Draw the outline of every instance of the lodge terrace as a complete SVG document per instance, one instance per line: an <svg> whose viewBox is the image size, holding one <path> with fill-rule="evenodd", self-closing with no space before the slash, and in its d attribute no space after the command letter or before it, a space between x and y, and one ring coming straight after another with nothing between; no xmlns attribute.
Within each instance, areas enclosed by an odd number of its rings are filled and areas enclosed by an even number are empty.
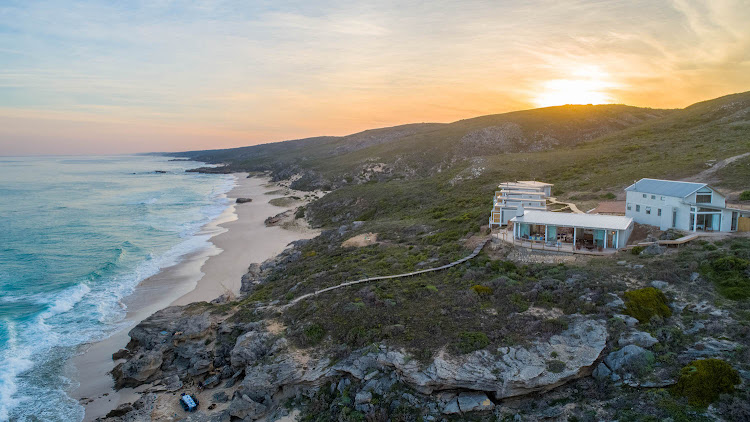
<svg viewBox="0 0 750 422"><path fill-rule="evenodd" d="M620 216L564 213L545 211L524 211L522 215L511 218L513 243L532 248L579 253L594 253L613 252L626 246L634 225L632 218Z"/></svg>

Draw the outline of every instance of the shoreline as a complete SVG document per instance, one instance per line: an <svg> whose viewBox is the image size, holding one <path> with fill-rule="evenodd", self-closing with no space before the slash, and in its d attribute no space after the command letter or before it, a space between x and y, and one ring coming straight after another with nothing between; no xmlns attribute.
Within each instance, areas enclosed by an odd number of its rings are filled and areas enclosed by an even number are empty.
<svg viewBox="0 0 750 422"><path fill-rule="evenodd" d="M68 362L66 374L77 386L68 392L69 396L78 401L85 409L84 421L90 421L102 416L121 404L136 401L140 392L136 389L126 388L115 392L113 380L109 373L118 362L112 361L112 354L125 347L129 340L128 332L141 321L157 311L167 307L205 301L209 302L224 294L238 296L242 278L251 263L260 263L277 255L291 242L316 236L318 231L302 227L291 230L276 226L266 227L264 219L294 208L298 204L282 207L268 203L273 199L284 197L280 190L289 189L280 184L270 182L269 177L257 177L247 178L247 173L235 173L235 185L225 196L230 199L230 204L219 217L206 224L196 235L209 235L210 247L185 255L178 264L161 269L157 274L142 281L131 295L122 300L127 307L127 313L118 330L106 339L81 346L80 352ZM237 197L250 197L252 202L241 204L236 203Z"/></svg>

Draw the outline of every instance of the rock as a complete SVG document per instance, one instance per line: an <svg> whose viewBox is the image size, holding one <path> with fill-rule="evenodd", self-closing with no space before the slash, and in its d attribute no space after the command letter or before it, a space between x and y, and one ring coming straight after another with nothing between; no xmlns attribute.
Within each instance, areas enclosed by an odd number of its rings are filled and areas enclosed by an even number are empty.
<svg viewBox="0 0 750 422"><path fill-rule="evenodd" d="M650 334L649 333L635 330L631 330L626 333L622 334L617 344L621 347L633 344L645 348L649 348L659 342L659 341Z"/></svg>
<svg viewBox="0 0 750 422"><path fill-rule="evenodd" d="M204 387L207 388L212 388L216 386L220 383L221 379L220 374L216 374L209 377L204 381L203 382Z"/></svg>
<svg viewBox="0 0 750 422"><path fill-rule="evenodd" d="M372 393L371 393L367 391L362 391L358 393L357 393L355 397L355 404L359 404L370 403L372 399Z"/></svg>
<svg viewBox="0 0 750 422"><path fill-rule="evenodd" d="M179 378L177 375L172 375L165 380L164 383L166 390L172 392L176 391L183 387L183 383Z"/></svg>
<svg viewBox="0 0 750 422"><path fill-rule="evenodd" d="M624 302L621 298L616 295L612 293L609 294L614 298L604 306L615 309L620 309L624 307Z"/></svg>
<svg viewBox="0 0 750 422"><path fill-rule="evenodd" d="M638 324L638 320L635 318L631 316L622 314L616 314L613 316L622 320L625 322L626 326L630 327L634 327Z"/></svg>
<svg viewBox="0 0 750 422"><path fill-rule="evenodd" d="M634 264L633 266L632 264L632 269L643 269L645 266L642 264Z"/></svg>
<svg viewBox="0 0 750 422"><path fill-rule="evenodd" d="M247 198L241 197L236 199L236 203L239 204L252 202L252 200L251 198Z"/></svg>
<svg viewBox="0 0 750 422"><path fill-rule="evenodd" d="M660 255L664 253L665 249L665 248L655 243L652 243L644 249L641 253L641 255Z"/></svg>
<svg viewBox="0 0 750 422"><path fill-rule="evenodd" d="M119 417L124 416L128 413L134 410L134 409L131 403L125 403L120 405L106 414L105 418L115 418Z"/></svg>
<svg viewBox="0 0 750 422"><path fill-rule="evenodd" d="M157 372L163 362L161 353L156 351L150 351L137 357L117 366L113 371L113 375L115 378L115 388L118 389L125 387L134 387L146 382L149 378Z"/></svg>
<svg viewBox="0 0 750 422"><path fill-rule="evenodd" d="M617 261L617 265L619 265L623 266L627 264L627 261L623 260L619 261Z"/></svg>
<svg viewBox="0 0 750 422"><path fill-rule="evenodd" d="M339 382L336 387L339 393L343 393L346 388L350 385L351 385L351 381L347 378L342 378Z"/></svg>
<svg viewBox="0 0 750 422"><path fill-rule="evenodd" d="M693 272L690 277L690 281L693 282L698 281L696 280L700 279L700 274L697 272Z"/></svg>
<svg viewBox="0 0 750 422"><path fill-rule="evenodd" d="M364 221L354 221L352 224L352 228L355 229L357 229L363 226L364 225Z"/></svg>
<svg viewBox="0 0 750 422"><path fill-rule="evenodd" d="M337 231L339 235L341 235L345 234L348 230L348 226L347 225L343 225L339 227Z"/></svg>
<svg viewBox="0 0 750 422"><path fill-rule="evenodd" d="M263 331L248 331L238 337L230 355L230 361L233 368L239 368L253 364L265 356L270 352L269 341L271 335Z"/></svg>
<svg viewBox="0 0 750 422"><path fill-rule="evenodd" d="M212 361L205 359L200 359L193 364L193 365L188 371L189 374L194 376L203 374L209 372L213 368Z"/></svg>
<svg viewBox="0 0 750 422"><path fill-rule="evenodd" d="M280 213L274 216L266 218L264 222L266 226L271 227L271 226L275 226L282 222L285 218L289 217L293 214L293 210L289 210Z"/></svg>
<svg viewBox="0 0 750 422"><path fill-rule="evenodd" d="M455 398L454 399L445 404L442 410L443 415L444 414L451 415L460 414L461 412L459 407L458 400L459 399Z"/></svg>
<svg viewBox="0 0 750 422"><path fill-rule="evenodd" d="M264 414L266 410L266 406L256 402L245 395L240 396L236 396L229 405L228 412L231 416L242 419L248 419L250 420L257 419Z"/></svg>
<svg viewBox="0 0 750 422"><path fill-rule="evenodd" d="M611 353L606 357L604 361L608 368L613 371L620 371L624 366L636 363L651 353L639 346L632 344L626 346L619 350Z"/></svg>
<svg viewBox="0 0 750 422"><path fill-rule="evenodd" d="M217 393L216 393L212 396L213 400L218 403L225 403L229 401L229 398L225 391L221 391Z"/></svg>
<svg viewBox="0 0 750 422"><path fill-rule="evenodd" d="M699 321L694 323L692 327L689 329L684 331L686 335L690 335L695 334L700 331L704 329L705 329L705 324L703 324L703 323Z"/></svg>
<svg viewBox="0 0 750 422"><path fill-rule="evenodd" d="M686 360L693 360L699 358L706 358L721 357L722 355L736 351L740 347L738 343L727 340L721 340L709 337L703 339L681 354L680 353L680 358Z"/></svg>
<svg viewBox="0 0 750 422"><path fill-rule="evenodd" d="M652 287L654 287L661 290L665 290L669 285L667 282L659 280L655 280L650 283Z"/></svg>
<svg viewBox="0 0 750 422"><path fill-rule="evenodd" d="M127 359L131 357L131 354L129 350L125 349L121 349L116 352L112 354L112 360L115 361L122 359Z"/></svg>
<svg viewBox="0 0 750 422"><path fill-rule="evenodd" d="M489 399L485 393L481 392L463 392L459 394L458 401L458 406L461 412L483 411L494 409L494 403Z"/></svg>
<svg viewBox="0 0 750 422"><path fill-rule="evenodd" d="M601 361L596 367L592 373L592 377L597 380L602 381L608 379L613 372Z"/></svg>

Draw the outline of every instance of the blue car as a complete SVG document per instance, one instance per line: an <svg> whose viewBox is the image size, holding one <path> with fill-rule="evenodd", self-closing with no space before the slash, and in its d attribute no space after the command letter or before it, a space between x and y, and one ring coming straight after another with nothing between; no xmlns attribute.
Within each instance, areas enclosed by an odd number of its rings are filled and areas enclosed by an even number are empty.
<svg viewBox="0 0 750 422"><path fill-rule="evenodd" d="M197 408L199 403L197 398L186 393L182 393L180 403L185 411L190 412L194 412Z"/></svg>

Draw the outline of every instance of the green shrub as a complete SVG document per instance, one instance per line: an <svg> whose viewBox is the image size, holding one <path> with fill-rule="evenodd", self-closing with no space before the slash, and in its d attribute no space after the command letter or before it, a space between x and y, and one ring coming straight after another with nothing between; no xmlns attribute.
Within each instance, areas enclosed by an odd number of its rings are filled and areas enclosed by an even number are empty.
<svg viewBox="0 0 750 422"><path fill-rule="evenodd" d="M661 290L651 287L630 291L624 293L625 305L625 313L637 319L642 323L646 323L650 321L653 316L668 317L672 314L668 306L666 297Z"/></svg>
<svg viewBox="0 0 750 422"><path fill-rule="evenodd" d="M634 255L638 255L646 248L643 246L635 246L629 251Z"/></svg>
<svg viewBox="0 0 750 422"><path fill-rule="evenodd" d="M744 191L740 194L739 199L744 201L746 200L750 200L750 191Z"/></svg>
<svg viewBox="0 0 750 422"><path fill-rule="evenodd" d="M313 324L309 326L304 330L304 335L306 344L311 346L317 344L324 338L325 334L325 330L321 325L317 324Z"/></svg>
<svg viewBox="0 0 750 422"><path fill-rule="evenodd" d="M701 267L701 271L706 278L714 283L722 295L730 299L737 300L750 298L750 277L747 276L747 271L750 266L750 261L731 255L725 255L705 264Z"/></svg>
<svg viewBox="0 0 750 422"><path fill-rule="evenodd" d="M481 296L487 296L492 294L493 292L492 288L485 286L479 285L475 285L470 288L478 295Z"/></svg>
<svg viewBox="0 0 750 422"><path fill-rule="evenodd" d="M676 395L687 397L691 405L706 407L718 398L720 394L731 393L734 391L734 385L740 383L740 378L738 373L731 365L724 361L719 359L706 359L694 361L682 368L679 379L676 385L672 388L672 392Z"/></svg>
<svg viewBox="0 0 750 422"><path fill-rule="evenodd" d="M298 207L295 213L295 218L297 219L302 218L305 216L306 208L303 206L299 207Z"/></svg>
<svg viewBox="0 0 750 422"><path fill-rule="evenodd" d="M455 344L455 348L459 353L464 354L469 353L473 351L482 349L488 346L490 342L486 334L479 332L462 332L459 336L457 343Z"/></svg>

